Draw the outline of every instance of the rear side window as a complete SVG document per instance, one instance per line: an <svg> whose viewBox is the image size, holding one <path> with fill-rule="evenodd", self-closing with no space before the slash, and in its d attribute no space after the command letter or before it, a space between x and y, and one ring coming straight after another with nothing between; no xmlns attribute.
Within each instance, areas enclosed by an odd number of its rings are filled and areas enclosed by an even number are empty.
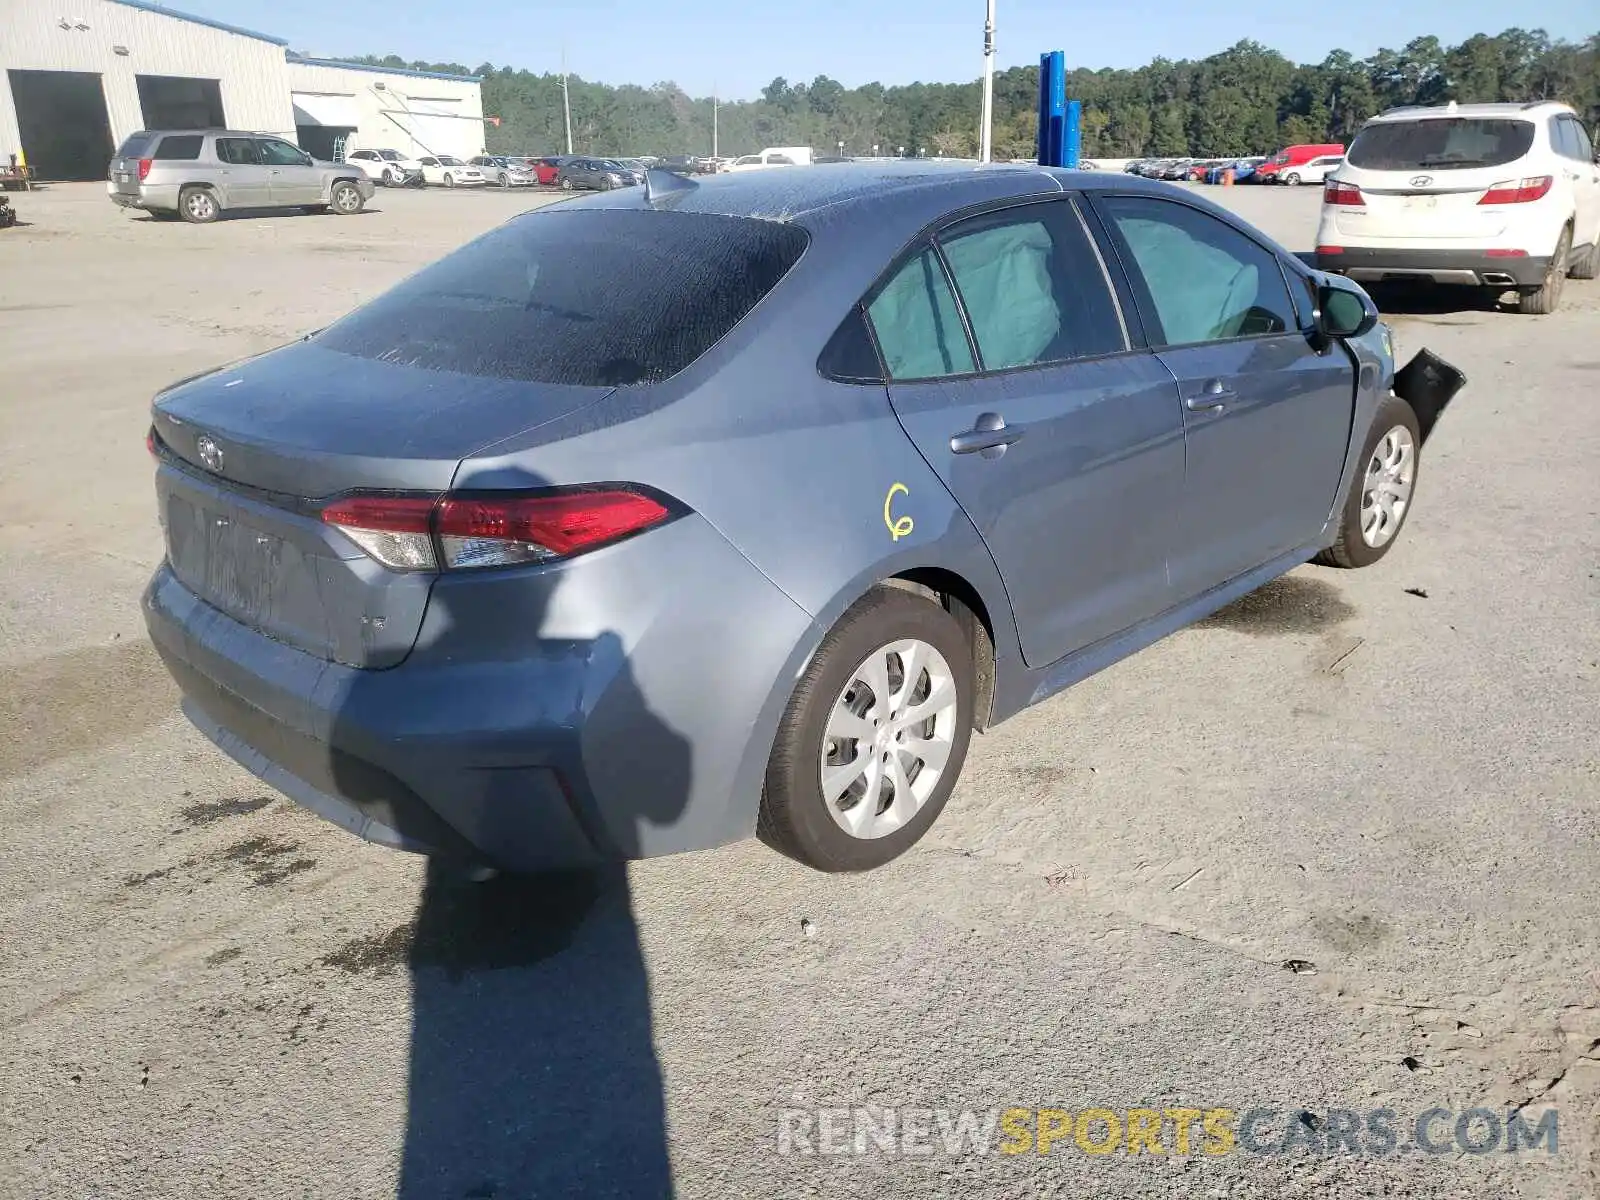
<svg viewBox="0 0 1600 1200"><path fill-rule="evenodd" d="M579 211L534 213L507 223L432 265L318 335L318 345L361 357L426 369L532 382L618 387L660 382L683 370L735 327L799 260L808 235L793 225L743 218L646 210Z"/></svg>
<svg viewBox="0 0 1600 1200"><path fill-rule="evenodd" d="M1358 133L1345 158L1354 167L1375 170L1436 170L1468 169L1506 165L1526 155L1533 145L1535 124L1524 120L1495 118L1431 118L1412 121L1391 121L1368 125Z"/></svg>
<svg viewBox="0 0 1600 1200"><path fill-rule="evenodd" d="M219 137L216 142L217 156L221 162L233 165L259 165L260 160L255 141L248 138L223 138Z"/></svg>
<svg viewBox="0 0 1600 1200"><path fill-rule="evenodd" d="M1068 203L1055 201L976 216L940 233L939 240L970 322L984 370L990 371L1117 352L1126 348L1116 308L1102 269L1078 217Z"/></svg>
<svg viewBox="0 0 1600 1200"><path fill-rule="evenodd" d="M193 161L199 158L204 139L203 135L170 135L162 138L153 156L156 160L172 160Z"/></svg>
<svg viewBox="0 0 1600 1200"><path fill-rule="evenodd" d="M117 157L126 158L139 158L144 157L154 139L152 134L141 132L134 134L127 138L117 152Z"/></svg>
<svg viewBox="0 0 1600 1200"><path fill-rule="evenodd" d="M976 368L954 295L936 253L929 248L905 263L882 287L867 308L890 377L901 380L932 378L973 372Z"/></svg>

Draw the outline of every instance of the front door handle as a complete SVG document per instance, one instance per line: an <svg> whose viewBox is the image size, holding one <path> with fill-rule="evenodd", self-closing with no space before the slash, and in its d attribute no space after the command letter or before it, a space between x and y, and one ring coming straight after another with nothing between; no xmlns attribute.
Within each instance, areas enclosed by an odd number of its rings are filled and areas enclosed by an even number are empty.
<svg viewBox="0 0 1600 1200"><path fill-rule="evenodd" d="M1199 393L1190 396L1185 399L1185 405L1190 411L1201 412L1218 412L1224 409L1228 402L1236 398L1237 394L1219 379L1212 379L1205 383Z"/></svg>
<svg viewBox="0 0 1600 1200"><path fill-rule="evenodd" d="M998 413L986 412L978 417L971 430L953 435L950 440L951 451L956 454L981 453L984 458L996 458L1003 454L1006 448L1024 436L1025 427L1009 426Z"/></svg>

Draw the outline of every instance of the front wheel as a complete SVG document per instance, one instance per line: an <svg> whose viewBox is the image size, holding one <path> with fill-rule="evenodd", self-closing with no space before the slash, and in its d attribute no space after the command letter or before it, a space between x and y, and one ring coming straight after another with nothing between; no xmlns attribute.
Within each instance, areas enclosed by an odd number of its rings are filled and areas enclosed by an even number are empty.
<svg viewBox="0 0 1600 1200"><path fill-rule="evenodd" d="M395 176L391 169L385 168L382 174L381 184L385 187L393 187L395 184Z"/></svg>
<svg viewBox="0 0 1600 1200"><path fill-rule="evenodd" d="M1392 548L1410 511L1414 497L1422 438L1416 415L1408 403L1391 395L1378 407L1360 459L1361 473L1354 478L1340 514L1338 536L1334 544L1315 557L1319 564L1344 568L1358 568L1374 564Z"/></svg>
<svg viewBox="0 0 1600 1200"><path fill-rule="evenodd" d="M757 835L771 847L815 869L832 872L868 870L892 861L920 839L940 813L955 786L971 737L975 688L972 648L956 619L936 602L903 588L880 585L855 604L827 636L798 683L778 730L764 782Z"/></svg>
<svg viewBox="0 0 1600 1200"><path fill-rule="evenodd" d="M1288 186L1298 186L1301 182L1301 177L1296 173L1290 173L1284 177L1283 182Z"/></svg>
<svg viewBox="0 0 1600 1200"><path fill-rule="evenodd" d="M572 191L574 188L574 184L571 177L561 179L560 186L564 191Z"/></svg>
<svg viewBox="0 0 1600 1200"><path fill-rule="evenodd" d="M454 176L450 173L446 173L443 178L443 183L448 188L454 188L456 184Z"/></svg>
<svg viewBox="0 0 1600 1200"><path fill-rule="evenodd" d="M512 186L510 177L507 173L501 172L498 177L498 183L501 188L508 189Z"/></svg>

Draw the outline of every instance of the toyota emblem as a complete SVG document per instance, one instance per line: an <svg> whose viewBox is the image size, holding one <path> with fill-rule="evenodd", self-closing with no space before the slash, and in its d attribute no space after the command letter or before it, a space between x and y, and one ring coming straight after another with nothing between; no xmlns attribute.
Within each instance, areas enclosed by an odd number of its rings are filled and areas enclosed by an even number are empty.
<svg viewBox="0 0 1600 1200"><path fill-rule="evenodd" d="M1420 188L1429 186L1433 181L1431 176L1427 175L1420 175L1411 178L1409 182L1411 186Z"/></svg>
<svg viewBox="0 0 1600 1200"><path fill-rule="evenodd" d="M220 446L209 435L201 435L197 440L196 446L198 455L203 466L208 470L214 472L220 472L224 463L224 455Z"/></svg>

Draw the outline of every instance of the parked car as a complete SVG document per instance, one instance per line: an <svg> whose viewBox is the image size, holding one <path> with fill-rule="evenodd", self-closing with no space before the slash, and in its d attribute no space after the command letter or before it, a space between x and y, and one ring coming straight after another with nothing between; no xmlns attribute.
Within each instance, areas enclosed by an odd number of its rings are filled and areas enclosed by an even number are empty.
<svg viewBox="0 0 1600 1200"><path fill-rule="evenodd" d="M687 190L672 207L583 199L514 217L316 334L162 392L149 431L166 552L142 599L147 628L201 732L266 783L366 839L504 869L531 870L702 848L754 835L821 870L862 870L893 860L926 833L956 786L970 737L1315 557L1334 566L1367 567L1393 550L1414 502L1420 450L1462 377L1432 354L1395 373L1390 333L1358 284L1318 272L1229 212L1167 185L1067 170L844 164L794 176L776 220L770 183L753 175Z"/></svg>
<svg viewBox="0 0 1600 1200"><path fill-rule="evenodd" d="M809 154L803 161L781 150L770 150L757 154L741 156L733 160L728 170L735 173L785 166L802 165L813 162Z"/></svg>
<svg viewBox="0 0 1600 1200"><path fill-rule="evenodd" d="M1305 164L1281 170L1269 178L1272 182L1291 187L1303 184L1323 184L1327 177L1344 162L1343 153L1318 157Z"/></svg>
<svg viewBox="0 0 1600 1200"><path fill-rule="evenodd" d="M669 156L663 160L662 166L666 169L676 173L689 175L702 173L699 168L699 161L695 156L683 155Z"/></svg>
<svg viewBox="0 0 1600 1200"><path fill-rule="evenodd" d="M298 208L348 215L359 213L375 191L374 185L358 166L319 161L284 139L242 131L194 130L186 131L139 131L126 138L109 165L107 195L119 206L146 210L158 219L179 218L194 223L209 223L230 210Z"/></svg>
<svg viewBox="0 0 1600 1200"><path fill-rule="evenodd" d="M430 185L440 185L450 188L461 186L482 186L488 181L480 167L469 165L459 158L447 156L424 156L418 160L426 183Z"/></svg>
<svg viewBox="0 0 1600 1200"><path fill-rule="evenodd" d="M422 180L422 168L419 160L408 158L393 149L358 149L347 154L346 161L361 169L369 179L383 186L405 186L413 182Z"/></svg>
<svg viewBox="0 0 1600 1200"><path fill-rule="evenodd" d="M1285 147L1269 157L1256 171L1257 183L1277 182L1275 177L1283 172L1291 171L1304 166L1315 159L1332 155L1344 155L1345 147L1338 143L1320 144L1298 144Z"/></svg>
<svg viewBox="0 0 1600 1200"><path fill-rule="evenodd" d="M472 158L468 165L477 167L487 182L494 183L503 188L522 186L534 186L537 181L536 175L521 158L483 155Z"/></svg>
<svg viewBox="0 0 1600 1200"><path fill-rule="evenodd" d="M543 186L553 186L558 183L560 167L565 159L561 156L546 156L531 160L537 183Z"/></svg>
<svg viewBox="0 0 1600 1200"><path fill-rule="evenodd" d="M1225 173L1231 169L1235 184L1243 183L1252 177L1257 166L1266 160L1257 156L1256 158L1243 158L1217 163L1208 169L1204 180L1209 184L1221 184Z"/></svg>
<svg viewBox="0 0 1600 1200"><path fill-rule="evenodd" d="M1344 164L1326 182L1316 250L1318 265L1358 280L1416 279L1518 292L1518 306L1525 314L1548 314L1559 306L1566 278L1593 279L1600 268L1600 167L1590 135L1572 107L1552 102L1405 108L1386 112L1366 123L1354 139Z"/></svg>
<svg viewBox="0 0 1600 1200"><path fill-rule="evenodd" d="M564 161L558 172L558 182L561 189L569 191L579 189L605 190L636 185L644 183L644 173L633 171L614 160L608 159L575 157Z"/></svg>

